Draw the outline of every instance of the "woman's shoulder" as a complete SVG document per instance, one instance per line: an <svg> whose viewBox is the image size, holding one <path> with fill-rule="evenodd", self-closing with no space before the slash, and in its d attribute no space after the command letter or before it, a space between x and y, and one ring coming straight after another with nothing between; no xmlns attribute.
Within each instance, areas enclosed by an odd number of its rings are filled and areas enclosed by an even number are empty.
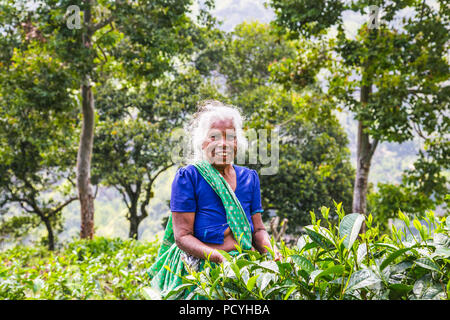
<svg viewBox="0 0 450 320"><path fill-rule="evenodd" d="M183 176L190 176L195 175L199 172L198 171L193 164L189 164L178 168L176 173L177 177L178 175Z"/></svg>
<svg viewBox="0 0 450 320"><path fill-rule="evenodd" d="M191 164L187 164L189 165L182 166L177 169L175 176L175 180L184 179L189 179L193 182L195 182L197 180L199 173L195 166Z"/></svg>
<svg viewBox="0 0 450 320"><path fill-rule="evenodd" d="M192 164L187 164L187 165L179 167L177 171L181 172L182 173L186 172L190 173L195 171L195 166Z"/></svg>
<svg viewBox="0 0 450 320"><path fill-rule="evenodd" d="M172 184L172 188L176 187L177 188L191 188L196 186L198 182L198 177L196 168L192 165L191 166L190 164L185 166L179 167L176 171Z"/></svg>

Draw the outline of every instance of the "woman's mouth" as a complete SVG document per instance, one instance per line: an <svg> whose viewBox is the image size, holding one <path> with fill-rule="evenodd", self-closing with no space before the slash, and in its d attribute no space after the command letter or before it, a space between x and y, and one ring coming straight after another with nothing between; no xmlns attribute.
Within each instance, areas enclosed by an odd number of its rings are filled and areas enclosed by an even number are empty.
<svg viewBox="0 0 450 320"><path fill-rule="evenodd" d="M229 154L229 152L226 152L221 151L214 153L219 156L225 156Z"/></svg>

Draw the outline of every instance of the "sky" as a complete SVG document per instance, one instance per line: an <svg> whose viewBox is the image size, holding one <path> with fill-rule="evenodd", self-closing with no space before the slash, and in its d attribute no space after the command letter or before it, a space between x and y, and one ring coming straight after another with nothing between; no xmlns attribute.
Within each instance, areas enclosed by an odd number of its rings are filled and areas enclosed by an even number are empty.
<svg viewBox="0 0 450 320"><path fill-rule="evenodd" d="M218 1L216 0L216 6L212 13L224 22L220 29L227 31L232 31L235 26L236 25L244 21L249 21L257 20L263 23L267 23L275 18L275 14L271 8L265 8L264 5L265 0L222 0Z"/></svg>

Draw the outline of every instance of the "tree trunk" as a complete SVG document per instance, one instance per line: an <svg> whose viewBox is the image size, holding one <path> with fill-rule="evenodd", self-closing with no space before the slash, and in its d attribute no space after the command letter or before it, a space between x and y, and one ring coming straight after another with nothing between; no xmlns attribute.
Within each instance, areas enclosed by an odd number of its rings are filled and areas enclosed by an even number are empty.
<svg viewBox="0 0 450 320"><path fill-rule="evenodd" d="M371 156L368 151L368 145L369 147L368 139L368 135L362 132L364 127L361 121L358 122L357 153L357 164L355 182L353 196L352 212L365 214L366 210L366 198L368 183L369 171L370 173Z"/></svg>
<svg viewBox="0 0 450 320"><path fill-rule="evenodd" d="M48 234L48 248L50 251L54 251L55 247L55 241L53 232L51 224L49 219L47 218L43 218L43 221L47 230Z"/></svg>
<svg viewBox="0 0 450 320"><path fill-rule="evenodd" d="M77 160L77 186L81 209L81 230L80 237L92 239L94 232L94 196L92 188L90 184L90 169L94 132L94 98L88 76L86 81L82 86L82 112L83 116L82 125L82 129Z"/></svg>
<svg viewBox="0 0 450 320"><path fill-rule="evenodd" d="M131 187L124 187L128 194L131 203L129 207L129 214L127 217L130 222L129 238L137 240L138 238L138 228L140 224L148 215L147 209L146 208L153 197L152 187L153 183L160 174L175 164L171 163L165 166L160 170L152 177L148 175L149 182L145 185L144 189L145 193L145 198L140 204L140 215L138 215L138 203L142 188L142 181L139 181L136 185L136 192L132 192Z"/></svg>
<svg viewBox="0 0 450 320"><path fill-rule="evenodd" d="M352 212L366 214L366 202L368 182L369 175L372 157L378 142L376 139L372 144L369 140L369 135L364 132L364 126L362 121L358 121L357 146L357 164L356 173L353 196ZM361 100L362 106L368 102L371 91L371 86L362 85L361 90Z"/></svg>
<svg viewBox="0 0 450 320"><path fill-rule="evenodd" d="M138 215L138 196L137 198L132 200L136 202L132 202L131 207L129 210L129 217L130 225L129 234L129 238L133 239L138 240L138 230L139 226L143 219L147 217L149 215L148 214L145 208L146 205L145 202L140 205L140 209L141 213L142 214Z"/></svg>
<svg viewBox="0 0 450 320"><path fill-rule="evenodd" d="M130 225L129 234L129 238L137 240L138 238L138 230L139 224L140 222L137 214L138 202L138 196L131 198L131 207L129 210L129 217Z"/></svg>
<svg viewBox="0 0 450 320"><path fill-rule="evenodd" d="M139 222L137 218L137 216L131 216L130 222L129 237L131 239L137 240L138 238L138 232Z"/></svg>
<svg viewBox="0 0 450 320"><path fill-rule="evenodd" d="M92 151L93 147L95 114L94 103L94 98L92 90L91 80L88 69L85 74L81 88L82 98L82 128L77 158L77 185L81 211L81 226L80 237L84 239L92 239L94 234L94 197L92 188L90 184L90 172ZM82 36L83 45L88 49L92 48L91 10L93 4L93 0L86 0L87 5L84 12L84 22L85 30Z"/></svg>

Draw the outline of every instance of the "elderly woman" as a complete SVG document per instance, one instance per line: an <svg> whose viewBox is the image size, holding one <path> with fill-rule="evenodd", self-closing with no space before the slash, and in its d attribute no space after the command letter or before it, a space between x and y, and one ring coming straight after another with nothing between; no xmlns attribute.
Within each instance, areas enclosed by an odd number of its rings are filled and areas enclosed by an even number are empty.
<svg viewBox="0 0 450 320"><path fill-rule="evenodd" d="M222 250L233 254L237 253L236 248L238 244L245 250L257 250L262 253L267 253L266 247L272 248L261 218L262 211L258 173L243 166L234 165L233 161L239 147L244 148L246 144L242 128L242 117L237 109L209 99L197 111L188 130L192 135L193 158L192 163L178 170L173 181L170 205L172 213L169 219L162 244L159 251L157 260L149 271L153 287L159 287L163 297L171 290L183 282L177 275L187 274L186 268L197 269L202 268L205 259L218 263L224 262L226 258L217 250ZM280 258L278 251L274 247L276 255L276 261ZM164 267L169 266L171 273Z"/></svg>

